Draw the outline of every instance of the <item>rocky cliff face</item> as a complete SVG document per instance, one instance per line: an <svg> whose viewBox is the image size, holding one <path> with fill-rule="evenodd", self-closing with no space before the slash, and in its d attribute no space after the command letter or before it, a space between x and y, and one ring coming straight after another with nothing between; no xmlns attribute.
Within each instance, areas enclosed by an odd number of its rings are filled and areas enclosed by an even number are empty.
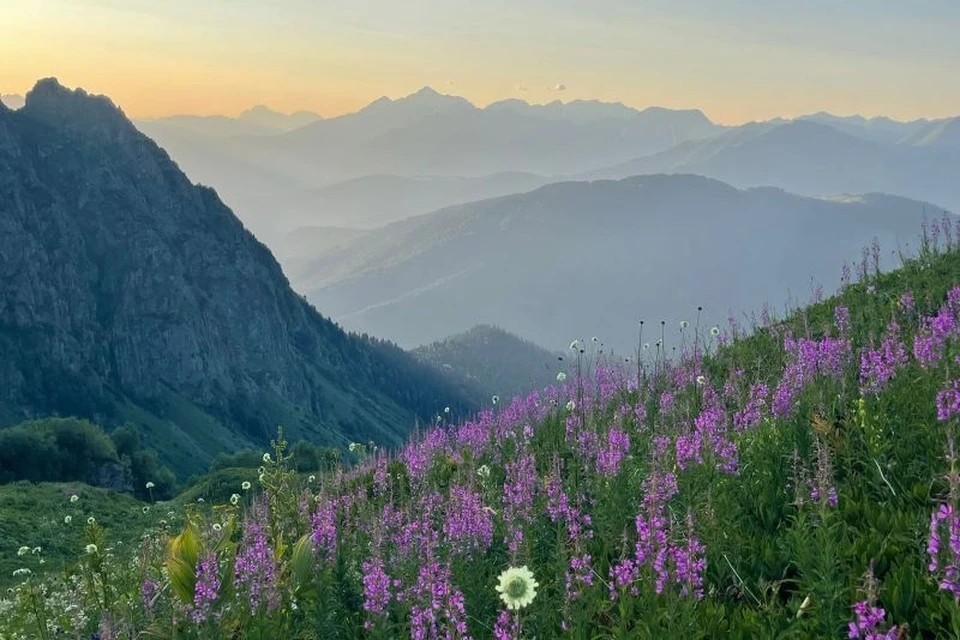
<svg viewBox="0 0 960 640"><path fill-rule="evenodd" d="M199 464L224 447L263 442L282 420L297 436L335 444L354 437L396 443L419 416L425 417L460 398L435 374L390 345L345 334L293 292L276 261L209 188L193 186L162 149L139 132L108 99L66 89L53 80L43 80L27 95L25 107L15 112L0 105L0 418L5 424L30 416L54 413L84 415L104 421L138 418L155 443L175 457L184 455Z"/></svg>

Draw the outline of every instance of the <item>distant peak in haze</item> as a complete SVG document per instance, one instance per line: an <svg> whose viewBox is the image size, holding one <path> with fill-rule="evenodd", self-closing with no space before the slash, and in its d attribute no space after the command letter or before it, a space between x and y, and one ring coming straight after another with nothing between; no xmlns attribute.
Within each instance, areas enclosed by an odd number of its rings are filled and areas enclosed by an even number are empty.
<svg viewBox="0 0 960 640"><path fill-rule="evenodd" d="M464 98L440 93L431 87L425 86L417 91L401 98L394 100L386 96L381 97L364 107L360 112L368 112L387 108L398 105L404 105L436 111L471 110L476 109L474 105Z"/></svg>
<svg viewBox="0 0 960 640"><path fill-rule="evenodd" d="M247 109L238 116L237 120L273 129L290 131L323 119L319 114L305 110L301 110L288 114L276 111L262 104Z"/></svg>

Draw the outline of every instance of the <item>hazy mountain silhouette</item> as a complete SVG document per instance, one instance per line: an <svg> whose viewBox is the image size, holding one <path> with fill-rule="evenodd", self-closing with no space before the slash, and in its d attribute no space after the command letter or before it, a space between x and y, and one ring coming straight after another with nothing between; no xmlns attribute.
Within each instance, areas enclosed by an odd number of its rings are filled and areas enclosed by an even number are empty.
<svg viewBox="0 0 960 640"><path fill-rule="evenodd" d="M373 228L444 207L533 189L549 182L547 178L531 174L515 173L503 173L486 176L476 177L425 176L411 177L391 175L370 175L315 189L288 189L278 196L251 197L245 205L255 210L269 211L271 220L289 227L326 225L359 228ZM278 252L285 253L284 240L273 242Z"/></svg>
<svg viewBox="0 0 960 640"><path fill-rule="evenodd" d="M698 111L676 111L654 108L638 111L622 105L588 101L531 105L521 101L502 102L480 109L461 97L443 95L428 87L396 101L384 96L354 113L315 122L286 133L265 133L260 120L238 119L167 119L137 122L138 127L157 141L193 180L212 186L256 234L271 244L299 225L331 226L381 224L411 214L428 212L438 207L506 193L506 189L526 190L547 181L536 177L582 171L623 161L644 153L667 149L679 142L723 131ZM427 183L425 177L477 178L472 182ZM317 194L320 188L362 178L370 182L348 183ZM242 133L225 133L240 127L255 128ZM401 178L417 178L403 184Z"/></svg>
<svg viewBox="0 0 960 640"><path fill-rule="evenodd" d="M550 348L560 348L577 336L599 335L622 352L635 347L635 321L645 318L649 324L664 318L672 329L680 319L690 319L702 304L711 322L726 321L728 310L756 310L766 302L781 306L791 290L797 297L810 297L812 277L829 289L837 284L843 260L855 255L877 235L886 251L919 233L924 203L878 194L834 200L802 197L771 188L739 190L718 181L691 175L650 175L614 181L557 183L530 192L454 207L386 226L291 273L295 287L350 328L382 334L412 347L479 323L493 324Z"/></svg>
<svg viewBox="0 0 960 640"><path fill-rule="evenodd" d="M415 349L413 353L421 362L433 366L450 379L459 383L465 393L480 393L477 402L488 402L493 395L509 398L556 383L557 372L567 371L571 366L562 360L566 354L551 352L492 325L478 325L468 331Z"/></svg>
<svg viewBox="0 0 960 640"><path fill-rule="evenodd" d="M144 441L162 451L165 459L182 472L204 468L213 455L226 448L266 443L281 423L291 437L337 445L353 439L400 443L418 417L428 419L445 405L471 406L447 380L393 345L345 333L293 292L271 253L249 233L212 190L192 185L161 148L139 132L108 99L66 89L53 80L43 80L27 95L25 107L15 112L0 106L0 324L0 425L35 416L57 414L88 416L108 425L131 420L140 426Z"/></svg>
<svg viewBox="0 0 960 640"><path fill-rule="evenodd" d="M901 142L905 144L922 147L929 147L945 149L960 149L960 117L933 122L905 137Z"/></svg>
<svg viewBox="0 0 960 640"><path fill-rule="evenodd" d="M896 143L928 126L932 121L925 119L919 119L911 121L898 121L884 116L868 118L859 115L849 116L838 116L825 112L819 112L798 118L828 125L842 132L878 142Z"/></svg>
<svg viewBox="0 0 960 640"><path fill-rule="evenodd" d="M886 192L924 200L952 210L960 208L960 148L944 144L919 145L882 143L842 132L830 126L803 119L778 123L750 123L709 139L687 142L667 151L638 158L610 168L588 172L579 177L616 179L639 174L672 173L691 173L712 177L739 187L771 185L802 194ZM945 130L943 140L947 143L950 130Z"/></svg>

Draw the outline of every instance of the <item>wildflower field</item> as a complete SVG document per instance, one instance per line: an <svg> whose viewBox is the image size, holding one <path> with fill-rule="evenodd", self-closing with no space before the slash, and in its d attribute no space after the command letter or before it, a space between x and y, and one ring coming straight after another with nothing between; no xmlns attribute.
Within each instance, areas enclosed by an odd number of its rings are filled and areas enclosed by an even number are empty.
<svg viewBox="0 0 960 640"><path fill-rule="evenodd" d="M105 525L83 505L87 490L61 494L46 516L70 532L73 558L49 572L40 563L46 553L26 537L2 552L17 555L17 568L0 600L0 638L381 638L960 638L960 479L955 442L960 411L960 236L947 219L926 229L922 249L896 272L879 273L879 247L869 249L836 296L792 312L785 320L729 321L720 329L696 311L679 327L648 321L638 327L638 353L626 358L606 353L599 339L576 340L558 368L556 385L524 397L494 400L489 409L462 421L440 408L437 423L396 452L356 443L338 469L309 477L292 471L281 433L256 474L221 472L201 488L167 503L127 502L140 529Z"/></svg>

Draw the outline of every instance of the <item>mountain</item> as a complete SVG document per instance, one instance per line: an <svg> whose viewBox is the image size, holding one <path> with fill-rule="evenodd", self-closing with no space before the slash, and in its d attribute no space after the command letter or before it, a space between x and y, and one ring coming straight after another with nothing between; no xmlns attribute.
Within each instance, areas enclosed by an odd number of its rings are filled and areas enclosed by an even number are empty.
<svg viewBox="0 0 960 640"><path fill-rule="evenodd" d="M310 111L302 110L287 114L274 111L263 105L258 105L243 112L238 116L237 121L258 125L266 129L271 129L277 131L291 131L323 119L320 115Z"/></svg>
<svg viewBox="0 0 960 640"><path fill-rule="evenodd" d="M24 100L23 96L14 94L2 94L0 97L0 103L11 109L20 109L24 104Z"/></svg>
<svg viewBox="0 0 960 640"><path fill-rule="evenodd" d="M427 87L400 99L381 97L355 113L317 121L290 132L264 132L261 120L166 119L137 122L139 128L165 148L191 179L213 187L248 227L271 246L297 226L367 226L427 212L443 206L534 188L554 175L574 173L623 162L642 154L665 150L680 142L715 134L725 129L711 123L703 113L654 108L638 111L622 105L588 101L534 105L519 101L499 102L481 109L461 97L443 95ZM439 176L453 181L442 185L435 181Z"/></svg>
<svg viewBox="0 0 960 640"><path fill-rule="evenodd" d="M149 135L164 135L164 131L168 128L185 131L206 136L221 137L277 134L294 130L323 119L317 113L302 111L286 114L274 111L261 104L242 112L238 117L214 116L177 115L158 118L136 120L137 127Z"/></svg>
<svg viewBox="0 0 960 640"><path fill-rule="evenodd" d="M868 118L859 115L849 116L838 116L825 112L801 116L799 119L827 125L845 133L877 142L896 143L930 125L932 121L925 119L919 119L911 121L899 121L884 116Z"/></svg>
<svg viewBox="0 0 960 640"><path fill-rule="evenodd" d="M337 446L354 439L398 445L419 417L428 417L447 404L468 412L471 405L436 372L389 343L345 333L293 291L270 252L250 234L211 189L192 185L161 148L138 131L108 99L70 90L49 79L38 82L19 111L0 109L0 425L42 415L78 415L108 425L131 421L141 428L144 443L158 450L181 474L202 469L219 451L242 446L264 446L281 423L289 436Z"/></svg>
<svg viewBox="0 0 960 640"><path fill-rule="evenodd" d="M915 146L954 149L960 149L960 117L932 122L903 139L902 143Z"/></svg>
<svg viewBox="0 0 960 640"><path fill-rule="evenodd" d="M447 206L530 190L546 184L549 180L541 176L522 173L501 173L476 177L371 175L315 189L288 189L282 193L250 198L245 206L258 211L269 211L271 223L276 227L327 226L363 228L379 227L405 218L439 209ZM278 254L287 252L283 242L273 242Z"/></svg>
<svg viewBox="0 0 960 640"><path fill-rule="evenodd" d="M622 354L637 349L636 321L646 319L648 328L663 318L672 331L682 319L694 321L698 305L705 309L704 323L720 324L728 315L784 304L790 295L806 297L812 289L811 277L829 290L838 283L841 262L877 238L886 253L919 234L923 212L935 212L932 206L898 197L877 194L833 199L804 197L769 188L740 190L716 180L690 175L649 175L614 181L556 183L528 192L450 208L390 225L326 255L290 274L296 288L346 326L387 336L411 347L481 323L493 324L552 349L564 348L572 338L597 335Z"/></svg>
<svg viewBox="0 0 960 640"><path fill-rule="evenodd" d="M739 187L773 186L797 193L810 195L844 193L887 192L932 202L952 210L960 210L960 148L947 145L918 146L903 144L885 144L845 133L827 125L805 120L796 120L779 123L750 123L709 139L685 142L665 152L641 157L619 165L582 174L578 177L586 179L616 179L639 174L674 173L691 173L715 178Z"/></svg>
<svg viewBox="0 0 960 640"><path fill-rule="evenodd" d="M466 332L414 349L412 353L422 362L436 368L451 379L458 381L465 393L477 392L481 394L477 401L488 401L494 395L509 398L556 383L557 372L569 369L563 364L563 353L554 353L492 325L479 325Z"/></svg>

